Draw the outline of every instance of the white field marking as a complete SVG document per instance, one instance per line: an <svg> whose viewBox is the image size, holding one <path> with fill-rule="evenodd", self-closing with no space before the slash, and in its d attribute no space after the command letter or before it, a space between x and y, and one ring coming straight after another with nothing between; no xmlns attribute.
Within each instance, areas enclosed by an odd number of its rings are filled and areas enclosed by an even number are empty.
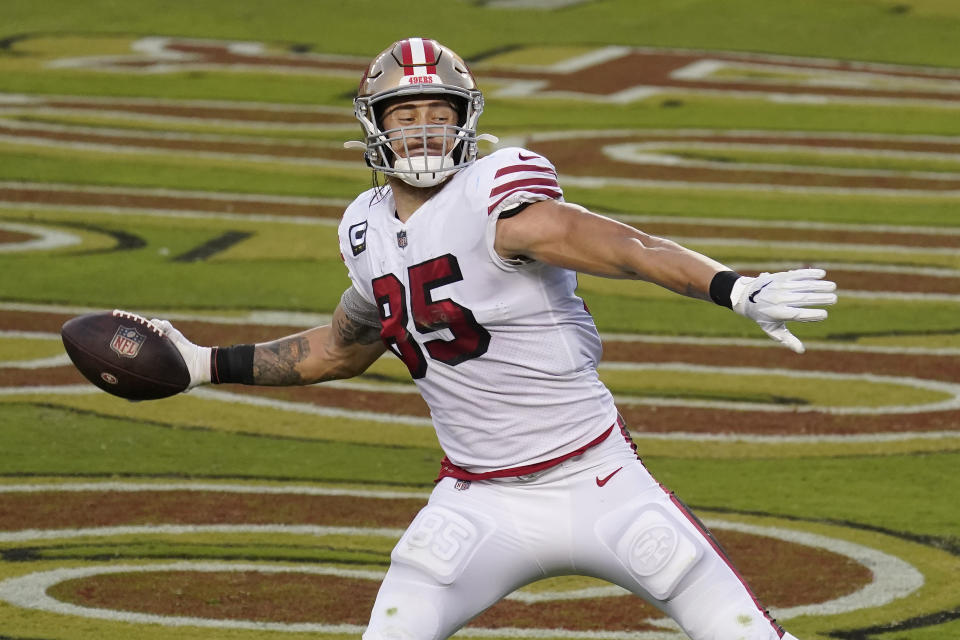
<svg viewBox="0 0 960 640"><path fill-rule="evenodd" d="M576 139L611 138L619 139L640 137L649 138L659 136L674 138L688 138L692 139L706 137L722 140L726 138L756 138L766 140L773 138L779 140L783 139L814 140L825 139L845 141L850 140L860 140L870 142L882 141L920 143L960 144L960 136L950 135L915 134L892 134L861 132L809 131L734 129L620 129L581 129L546 131L525 134L517 139L532 142ZM806 147L813 150L818 147Z"/></svg>
<svg viewBox="0 0 960 640"><path fill-rule="evenodd" d="M254 311L229 316L164 310L139 312L141 316L179 321L194 321L230 325L276 325L308 328L331 323L330 314L318 314L295 311ZM702 337L604 332L600 334L603 343L618 342L632 342L705 346L766 348L780 350L782 346L766 338ZM944 356L960 355L960 348L952 347L935 348L903 346L871 345L804 340L807 351L836 351L841 352ZM0 311L17 311L79 315L104 310L92 307L17 303L0 301ZM0 337L57 340L61 339L58 333L0 330Z"/></svg>
<svg viewBox="0 0 960 640"><path fill-rule="evenodd" d="M912 275L950 279L960 277L960 269L954 269L943 267L930 267L893 264L879 264L848 262L816 261L816 266L829 271L833 270ZM776 271L800 268L804 266L792 261L790 262L742 262L737 264L739 268L760 271Z"/></svg>
<svg viewBox="0 0 960 640"><path fill-rule="evenodd" d="M366 170L357 161L340 161L316 158L303 158L287 157L275 155L205 151L193 149L167 149L159 147L122 145L105 143L60 141L26 136L13 136L0 134L0 143L5 142L51 148L65 148L83 151L106 152L113 154L181 156L198 157L260 163L280 163L344 169Z"/></svg>
<svg viewBox="0 0 960 640"><path fill-rule="evenodd" d="M706 518L704 523L710 528L735 531L757 536L769 537L805 546L826 550L846 557L866 567L871 571L874 580L856 592L821 603L782 608L771 607L770 612L775 618L786 619L807 615L821 616L839 614L862 609L880 607L914 593L925 584L925 577L914 566L899 558L869 547L844 540L792 529L763 526Z"/></svg>
<svg viewBox="0 0 960 640"><path fill-rule="evenodd" d="M740 411L754 411L796 413L825 413L835 415L877 415L922 413L940 411L951 411L960 409L960 384L910 377L879 375L864 373L851 374L826 371L806 371L771 368L700 365L679 362L668 363L601 362L598 370L637 371L672 371L703 375L746 376L770 377L775 376L821 380L867 382L877 384L890 384L949 394L949 400L908 405L886 405L874 407L846 406L804 405L723 401L680 400L669 398L639 398L617 395L617 404L661 406L690 406Z"/></svg>
<svg viewBox="0 0 960 640"><path fill-rule="evenodd" d="M318 76L327 76L343 78L355 81L359 74L352 71L327 68L321 69L313 69L302 67L290 67L278 65L243 64L236 63L228 65L212 63L174 63L172 64L156 64L143 68L103 65L93 65L96 71L123 74L142 74L147 75L154 74L196 72L221 73L226 72L238 72L269 75ZM105 60L107 58L88 58L95 62ZM122 57L116 56L114 60L123 61ZM79 64L75 67L83 66Z"/></svg>
<svg viewBox="0 0 960 640"><path fill-rule="evenodd" d="M340 219L299 216L281 216L270 214L236 214L184 209L145 208L99 205L69 205L17 202L5 202L0 198L0 208L31 211L39 211L104 214L122 216L141 216L159 218L182 219L209 220L264 223L265 222L296 224L308 226L337 227Z"/></svg>
<svg viewBox="0 0 960 640"><path fill-rule="evenodd" d="M888 244L884 245L875 244L822 242L812 241L798 242L788 241L742 238L723 238L672 236L670 237L680 243L695 243L714 246L775 247L786 249L811 250L875 252L903 254L907 253L956 256L960 255L960 250L956 247L920 247L905 245Z"/></svg>
<svg viewBox="0 0 960 640"><path fill-rule="evenodd" d="M61 339L60 338L59 334L50 332L21 331L17 330L6 330L0 329L0 339L6 338L11 339L44 340L48 340L52 341Z"/></svg>
<svg viewBox="0 0 960 640"><path fill-rule="evenodd" d="M750 229L766 228L822 231L861 232L892 235L907 234L938 236L960 236L960 227L897 225L862 223L839 223L812 221L751 219L745 218L714 218L691 216L673 216L614 213L609 215L619 220L640 223L658 223L703 226L739 227ZM896 269L898 265L891 265L887 268Z"/></svg>
<svg viewBox="0 0 960 640"><path fill-rule="evenodd" d="M264 51L262 43L150 36L139 39L131 44L131 49L137 53L125 55L109 55L62 58L47 62L45 66L52 68L91 68L98 71L107 71L142 75L191 71L209 71L213 72L238 71L267 74L328 75L355 78L357 74L353 71L334 69L312 69L279 64L273 65L246 64L234 62L229 63L189 62L193 60L204 60L203 54L180 52L169 49L168 43L208 45L213 44L224 46L230 53L255 57ZM331 54L304 53L295 55L297 60L311 58L317 60L338 60L367 63L367 59ZM126 62L140 63L147 62L152 63L142 67L121 66ZM292 58L294 54L278 52L277 56L288 56Z"/></svg>
<svg viewBox="0 0 960 640"><path fill-rule="evenodd" d="M669 154L675 149L688 150L692 147L697 151L701 150L796 153L813 156L861 156L871 158L887 158L901 160L936 160L960 162L960 152L940 152L888 149L875 149L851 146L847 147L828 147L797 144L729 142L705 142L701 140L692 140L687 142L675 140L657 140L609 145L604 148L611 150L611 155L630 163L634 150L639 153L657 153L664 151L662 155L668 158L663 164L682 165L695 160ZM905 170L891 170L892 173L918 176L929 175L933 176L952 175L949 171L931 171L925 172ZM710 163L710 167L721 164L720 168L731 168L730 163ZM809 166L805 165L783 164L784 169L791 170L796 166ZM898 142L895 138L889 137L884 140ZM810 171L819 169L819 166L811 166ZM960 139L954 139L954 144L960 144ZM792 140L803 139L791 135ZM646 162L646 155L642 158Z"/></svg>
<svg viewBox="0 0 960 640"><path fill-rule="evenodd" d="M840 140L889 141L898 142L927 142L957 144L957 136L896 136L879 134L787 132L778 132L747 130L714 131L706 130L657 130L613 129L609 130L583 130L543 132L509 139L511 145L521 145L543 141L619 138L631 138L640 135L644 136L697 137L709 136L721 140L727 137L749 137L787 139L811 139L824 138ZM743 183L718 183L675 180L656 180L562 175L563 183L583 188L598 189L614 186L634 188L682 188L730 191L746 190L750 191L796 193L819 193L827 195L849 195L933 197L950 198L960 196L960 190L935 190L799 186ZM789 171L794 169L793 165L788 165Z"/></svg>
<svg viewBox="0 0 960 640"><path fill-rule="evenodd" d="M941 172L893 169L864 169L784 163L722 162L705 159L690 159L675 154L643 151L646 149L658 149L661 145L625 143L621 145L608 145L603 148L603 154L615 161L629 164L694 168L703 168L720 171L748 171L758 173L787 173L849 177L924 179L931 182L942 181L956 181L960 177L960 173L943 171Z"/></svg>
<svg viewBox="0 0 960 640"><path fill-rule="evenodd" d="M130 74L150 74L192 71L269 73L307 75L323 75L356 78L356 71L344 69L312 69L282 65L245 65L241 63L217 64L202 62L192 63L192 59L203 60L202 56L169 51L167 46L171 39L151 36L133 44L134 51L141 52L130 55L65 58L48 62L47 66L55 68L77 68L90 67L104 71L112 71ZM844 70L836 70L837 60L805 59L729 52L642 48L633 48L632 51L657 53L678 52L686 54L697 53L705 57L722 55L735 61L753 61L769 65L779 60L799 62L813 69L823 66L825 73L849 73L851 68L861 72L882 73L886 70L924 72L925 68L897 67L893 65L873 65L869 63L857 63ZM841 96L818 94L814 90L799 99L819 101L825 103L856 103L891 104L916 103L956 108L954 101L894 96L880 98ZM607 96L569 91L530 91L530 82L504 80L506 90L513 95L526 95L538 97L569 97L589 101L624 102L623 93ZM797 97L765 90L760 83L754 90L694 89L655 87L658 91L666 89L685 94L758 97L774 100L781 96L794 99ZM317 54L298 54L297 59L339 60L365 64L367 60L354 57ZM231 42L215 41L236 53L248 54L261 45L257 43L240 43L235 50ZM124 67L114 63L153 61L150 65L142 67ZM498 0L508 2L559 2L568 3L576 0ZM950 70L935 69L931 72L951 80ZM177 39L178 42L212 43L212 41ZM494 70L489 77L490 82L498 81ZM633 86L624 93L629 94Z"/></svg>
<svg viewBox="0 0 960 640"><path fill-rule="evenodd" d="M646 440L665 442L682 442L755 444L767 446L779 445L820 444L871 444L919 441L960 440L960 431L933 431L837 434L779 435L761 435L746 433L726 433L720 434L696 432L648 432L640 430L630 430L634 440L640 443Z"/></svg>
<svg viewBox="0 0 960 640"><path fill-rule="evenodd" d="M151 311L137 310L138 314L146 317L173 320L181 320L205 322L230 325L280 325L307 328L331 323L332 316L328 314L311 313L295 311L252 311L235 315L224 315L168 311ZM21 303L0 301L0 311L12 311L46 313L57 313L75 315L104 311L106 308L94 307ZM40 334L59 339L59 334L47 333Z"/></svg>
<svg viewBox="0 0 960 640"><path fill-rule="evenodd" d="M775 103L794 103L824 105L837 104L868 105L872 107L902 107L908 105L955 110L960 107L960 100L923 98L910 96L889 96L877 97L869 96L831 95L818 93L814 90L808 93L787 93L768 90L759 85L753 90L715 88L710 89L681 86L648 85L638 84L610 94L600 94L563 90L543 91L548 82L542 81L519 80L498 77L493 72L486 81L496 86L488 94L499 98L554 99L563 99L597 103L628 104L666 94L680 97L759 100Z"/></svg>
<svg viewBox="0 0 960 640"><path fill-rule="evenodd" d="M236 201L275 204L285 204L311 206L322 206L345 207L352 202L348 199L295 196L195 190L181 190L166 188L147 188L58 183L43 183L12 181L0 181L0 189L24 189L41 191L74 192L128 196L183 198L222 201Z"/></svg>
<svg viewBox="0 0 960 640"><path fill-rule="evenodd" d="M69 356L65 354L29 360L17 361L0 361L0 369L6 368L30 370L34 370L64 366L71 363Z"/></svg>
<svg viewBox="0 0 960 640"><path fill-rule="evenodd" d="M695 225L736 227L836 231L863 231L896 235L904 233L937 236L960 236L960 227L873 224L869 223L838 223L811 221L770 220L733 218L714 218L691 216L672 216L612 213L608 215L622 221L642 223L670 223ZM346 199L237 193L149 188L138 188L48 183L0 181L0 189L24 189L42 191L94 193L98 194L201 199L221 201L236 201L318 206L347 207L351 201ZM264 215L264 219L272 221L282 221L291 217ZM881 267L893 270L901 267L893 266ZM314 218L296 218L294 219L312 221ZM25 206L42 206L25 203Z"/></svg>
<svg viewBox="0 0 960 640"><path fill-rule="evenodd" d="M844 290L840 293L842 298L850 298L874 300L912 301L923 302L934 302L955 303L960 302L960 294L931 293L913 292L887 292L865 291Z"/></svg>
<svg viewBox="0 0 960 640"><path fill-rule="evenodd" d="M96 114L109 109L111 105L128 105L136 107L151 106L216 109L251 110L284 113L309 113L353 116L352 108L318 105L298 105L292 104L247 101L203 100L123 97L98 97L86 95L52 94L21 94L0 92L0 107L9 105L34 107L45 103L63 101L82 103L97 107Z"/></svg>
<svg viewBox="0 0 960 640"><path fill-rule="evenodd" d="M562 175L561 182L566 185L586 189L603 189L612 187L638 189L663 189L719 191L730 192L746 191L766 193L785 193L807 195L894 197L898 198L907 196L916 198L951 199L960 198L960 190L932 189L928 190L885 188L813 187L756 183L721 183L678 180L660 180Z"/></svg>
<svg viewBox="0 0 960 640"><path fill-rule="evenodd" d="M784 145L771 146L728 143L641 142L605 145L602 150L604 155L618 162L630 164L698 168L705 168L722 171L747 171L771 173L791 173L838 176L923 179L933 181L960 180L960 173L948 171L926 171L907 169L867 169L785 163L727 162L687 158L669 151L673 149L688 149L695 145L696 150L715 151L802 151L817 156L818 151L810 147L791 147ZM855 154L853 149L831 150L835 154L858 155L877 157L884 156L882 152L871 154L867 149ZM910 152L899 151L897 157L922 160ZM960 154L936 154L956 161L960 160Z"/></svg>
<svg viewBox="0 0 960 640"><path fill-rule="evenodd" d="M679 431L663 433L635 431L631 433L636 440L721 442L726 443L753 443L766 445L831 443L840 444L898 442L918 440L940 440L960 438L960 431L889 432L846 434L770 435L761 435L745 433L725 433L717 434ZM0 387L0 396L39 395L89 395L105 393L92 385L76 385L19 387L15 388ZM422 420L412 426L433 427L427 420L398 415L367 412L353 412L344 410L342 418L362 419L387 424L408 423L415 420ZM318 407L305 403L260 399L257 405L306 414L316 414ZM190 391L198 395L203 395L204 389Z"/></svg>
<svg viewBox="0 0 960 640"><path fill-rule="evenodd" d="M960 93L960 82L955 77L945 78L933 78L918 76L906 76L874 71L804 68L794 66L757 62L732 61L706 58L673 71L670 75L674 79L693 80L710 80L716 82L742 83L746 82L760 86L769 84L834 88L838 87L873 90L923 91L948 95ZM745 74L714 78L710 76L725 70L738 71L757 71L777 74L790 77L766 78Z"/></svg>
<svg viewBox="0 0 960 640"><path fill-rule="evenodd" d="M257 396L247 395L206 388L198 388L189 392L195 396L205 399L244 405L262 407L321 417L334 417L352 420L363 420L396 425L401 425L432 429L433 425L430 419L413 416L367 411L332 408L303 403L279 400Z"/></svg>
<svg viewBox="0 0 960 640"><path fill-rule="evenodd" d="M61 602L47 595L48 590L61 582L103 575L178 571L207 572L254 572L268 574L295 574L322 575L374 581L382 580L384 571L342 569L334 567L215 562L177 562L173 563L109 565L56 569L28 574L0 581L0 599L18 607L74 616L169 626L197 626L223 628L267 628L247 625L271 624L270 630L291 631L307 631L302 624L264 623L203 618L154 615L79 606ZM900 559L875 549L840 539L779 527L759 526L708 518L707 525L716 530L732 530L824 550L844 556L870 569L873 578L870 583L855 592L825 602L780 609L773 614L782 619L805 615L829 615L882 606L911 594L924 585L924 577L915 567ZM185 526L156 525L150 526L25 531L0 534L0 541L11 542L125 535L175 535L183 533L275 533L295 535L366 535L399 538L402 530L284 525L241 525ZM527 603L627 595L625 590L613 586L538 593L515 592L506 598ZM308 630L332 632L330 625L311 624ZM488 635L485 630L472 628L468 635ZM586 637L608 637L600 631ZM38 538L22 538L31 533L40 533ZM529 630L541 635L547 630Z"/></svg>
<svg viewBox="0 0 960 640"><path fill-rule="evenodd" d="M346 207L352 201L345 199L225 192L103 186L74 184L0 181L0 189L93 193L98 194L201 199L221 201L238 201L317 206ZM803 229L830 231L863 231L895 234L906 233L938 236L947 235L960 235L960 227L875 224L867 223L839 223L811 221L749 219L745 218L715 218L692 216L673 216L613 213L608 215L622 221L635 222L669 223L714 226L718 225L751 228ZM269 220L284 220L290 216L268 216L262 216Z"/></svg>
<svg viewBox="0 0 960 640"><path fill-rule="evenodd" d="M781 345L767 338L740 338L677 336L666 336L647 334L601 333L601 338L605 344L612 342L635 342L659 344L675 344L701 346L718 346L723 347L732 346L754 348L784 349ZM864 345L853 343L838 343L822 341L810 341L804 340L807 351L869 353L877 353L899 355L916 355L947 356L960 355L960 348L952 347L937 348L921 347L874 345Z"/></svg>
<svg viewBox="0 0 960 640"><path fill-rule="evenodd" d="M206 219L257 222L281 222L331 227L338 226L340 221L333 218L314 218L294 216L276 216L268 214L239 214L173 209L151 209L94 205L54 205L20 202L4 202L0 199L0 207L11 209L93 212L115 215L137 215L168 218ZM875 252L921 255L955 255L958 250L954 247L920 247L908 245L884 245L853 243L811 242L794 242L774 240L759 240L748 238L715 238L700 236L670 236L673 240L685 244L704 246L777 248L810 251ZM869 299L918 300L954 302L960 298L957 294L912 292L887 292L844 290L844 296ZM631 215L615 215L618 220L630 221ZM843 268L853 268L854 262ZM949 272L941 271L942 275L949 276ZM900 268L895 272L903 272L905 268Z"/></svg>
<svg viewBox="0 0 960 640"><path fill-rule="evenodd" d="M674 70L669 73L670 77L675 79L692 80L698 80L712 76L719 70L730 64L725 61L707 58L703 58L695 61L683 67Z"/></svg>
<svg viewBox="0 0 960 640"><path fill-rule="evenodd" d="M831 58L795 56L784 54L760 53L724 50L720 51L704 49L669 47L635 47L635 51L652 54L663 53L687 55L699 55L705 58L721 54L730 60L745 61L753 61L772 64L776 63L793 64L792 68L796 69L798 64L803 64L812 68L821 67L828 69L834 69L839 64L844 64L844 69L851 69L870 70L878 72L921 73L955 78L959 75L955 69L945 67L902 65L887 63L839 60Z"/></svg>
<svg viewBox="0 0 960 640"><path fill-rule="evenodd" d="M707 89L681 86L635 85L611 94L597 94L563 90L545 91L541 89L548 84L543 81L518 80L497 78L494 74L486 79L490 84L503 83L486 93L501 98L505 97L562 99L596 103L627 104L666 94L682 99L686 97L714 99L739 99L777 103L829 105L836 104L867 105L871 107L901 107L905 105L952 110L960 109L960 100L922 98L910 96L895 96L873 97L842 95L829 95L815 92L805 93L787 93L765 90L760 86L755 90Z"/></svg>
<svg viewBox="0 0 960 640"><path fill-rule="evenodd" d="M623 57L631 52L631 47L611 45L598 48L584 54L572 57L550 65L545 69L539 66L538 70L553 73L562 74L575 73L590 67Z"/></svg>
<svg viewBox="0 0 960 640"><path fill-rule="evenodd" d="M241 136L204 133L191 133L159 130L150 131L66 124L57 124L38 122L21 122L13 120L0 120L0 128L15 130L20 129L33 129L50 132L98 135L108 138L115 137L142 140L152 140L157 139L167 141L173 140L224 143L257 144L267 145L272 144L309 149L342 149L342 143L324 140L307 140L297 139Z"/></svg>
<svg viewBox="0 0 960 640"><path fill-rule="evenodd" d="M219 127L241 129L308 132L331 131L356 131L357 125L349 123L294 123L273 121L235 120L224 118L207 118L199 116L154 115L116 109L101 109L94 112L88 109L76 108L7 106L0 102L0 117L15 115L88 118L100 120L110 119L157 124L168 124L199 125L210 128Z"/></svg>
<svg viewBox="0 0 960 640"><path fill-rule="evenodd" d="M104 392L91 384L78 384L76 385L62 385L58 386L46 385L42 385L23 387L0 387L0 396L39 395L87 395Z"/></svg>
<svg viewBox="0 0 960 640"><path fill-rule="evenodd" d="M6 253L51 250L81 244L82 240L79 236L40 225L29 225L0 221L0 230L23 233L35 236L34 238L14 243L0 243L0 253Z"/></svg>
<svg viewBox="0 0 960 640"><path fill-rule="evenodd" d="M365 536L383 537L396 540L402 535L403 529L393 528L340 527L336 526L271 524L261 525L242 524L228 525L140 525L51 529L34 529L0 532L0 543L18 543L36 540L60 540L125 536L217 534L229 535L238 534L265 534L313 536L318 537L334 535Z"/></svg>
<svg viewBox="0 0 960 640"><path fill-rule="evenodd" d="M392 491L293 485L264 485L202 482L166 482L160 483L109 481L99 482L34 483L26 484L0 484L0 493L83 492L106 492L129 493L152 492L211 492L245 494L292 495L301 496L343 496L370 499L418 499L426 501L431 492L415 491Z"/></svg>

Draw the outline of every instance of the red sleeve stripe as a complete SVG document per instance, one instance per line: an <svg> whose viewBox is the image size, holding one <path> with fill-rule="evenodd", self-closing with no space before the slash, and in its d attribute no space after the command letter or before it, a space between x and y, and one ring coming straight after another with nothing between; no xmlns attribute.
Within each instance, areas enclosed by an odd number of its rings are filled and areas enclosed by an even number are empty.
<svg viewBox="0 0 960 640"><path fill-rule="evenodd" d="M516 180L500 184L492 189L490 193L491 197L495 196L506 191L518 190L522 187L533 186L541 186L559 188L558 182L554 179L547 177L535 177L531 178Z"/></svg>
<svg viewBox="0 0 960 640"><path fill-rule="evenodd" d="M513 165L504 167L498 170L494 178L499 178L505 175L518 172L524 172L547 173L556 176L556 172L551 168L537 165L527 164L523 165Z"/></svg>
<svg viewBox="0 0 960 640"><path fill-rule="evenodd" d="M535 194L545 196L545 198L530 198L530 201L535 201L543 199L559 199L562 195L562 191L558 188L523 188L517 189L505 194L497 200L489 205L488 210L488 215L492 214L497 207L501 203L510 196L517 193Z"/></svg>

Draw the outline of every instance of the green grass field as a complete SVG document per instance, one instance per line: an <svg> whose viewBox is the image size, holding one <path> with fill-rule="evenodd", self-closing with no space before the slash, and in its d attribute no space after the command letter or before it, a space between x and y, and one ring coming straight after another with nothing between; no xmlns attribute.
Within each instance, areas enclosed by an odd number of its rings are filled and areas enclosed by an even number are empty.
<svg viewBox="0 0 960 640"><path fill-rule="evenodd" d="M335 212L371 182L360 156L341 153L338 144L359 134L350 120L357 64L402 36L432 36L463 54L479 77L488 104L479 129L534 149L560 138L584 152L557 163L566 198L643 228L663 226L685 244L746 272L815 265L839 274L840 300L825 323L795 327L810 351L798 358L767 343L755 325L717 307L667 294L647 284L582 277L579 288L606 339L604 378L620 401L646 464L659 479L709 520L769 527L872 550L913 568L923 580L907 593L907 578L874 564L876 588L851 595L845 608L776 592L776 565L755 576L799 640L952 640L960 636L960 522L960 186L960 83L960 5L947 0L756 2L594 0L546 10L464 0L399 5L378 1L84 2L5 0L0 38L0 455L0 637L19 640L340 638L359 635L368 605L354 607L349 619L317 612L307 628L267 617L246 627L226 615L175 627L166 619L138 619L158 596L147 577L133 586L140 599L112 617L14 602L9 585L40 572L105 565L219 561L381 571L388 561L392 533L375 531L378 508L358 505L399 493L421 501L431 487L442 454L402 364L385 359L356 381L328 390L202 390L160 402L128 403L82 385L63 358L56 329L70 315L115 307L170 319L203 344L266 340L325 321L349 283L338 255ZM534 73L555 81L564 63L614 46L694 51L715 62L731 51L751 56L743 69L732 64L687 85L640 73L626 84L667 84L635 98L567 89L560 95L522 92L510 78ZM276 525L275 530L206 531L163 530L191 523L191 494L211 485L230 491L349 492L365 520L320 523L357 529L309 533L286 526L316 524L301 504L275 522L251 509L219 514L215 523ZM288 66L230 67L161 59L172 67L102 67L107 62L142 56L145 37L255 42L277 58L318 55L343 67L308 72ZM627 177L617 177L611 145L650 133L703 136L652 148ZM536 611L518 638L623 638L633 627L554 628ZM170 505L100 513L140 482L171 492ZM766 135L802 142L820 133L845 137L844 148L763 146ZM56 585L51 599L92 607L82 580ZM177 259L231 233L243 240L191 262ZM655 625L635 634L645 640L681 640L681 634ZM793 566L784 575L829 583L813 566ZM577 590L594 584L576 579L531 589ZM306 150L296 161L275 151L286 143ZM706 137L756 137L757 145ZM306 125L270 114L309 115ZM505 637L484 626L473 637ZM246 142L266 151L235 153Z"/></svg>

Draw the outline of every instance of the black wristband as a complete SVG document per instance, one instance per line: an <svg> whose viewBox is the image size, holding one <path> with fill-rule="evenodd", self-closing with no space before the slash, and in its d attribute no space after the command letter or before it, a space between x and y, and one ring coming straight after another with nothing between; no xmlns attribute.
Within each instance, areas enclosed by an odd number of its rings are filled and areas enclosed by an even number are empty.
<svg viewBox="0 0 960 640"><path fill-rule="evenodd" d="M254 344L241 344L228 347L214 347L211 356L211 380L212 384L233 383L240 383L250 385L254 384L253 375Z"/></svg>
<svg viewBox="0 0 960 640"><path fill-rule="evenodd" d="M734 271L720 271L714 275L709 288L709 294L712 301L718 305L732 308L731 298L730 297L734 283L742 276Z"/></svg>

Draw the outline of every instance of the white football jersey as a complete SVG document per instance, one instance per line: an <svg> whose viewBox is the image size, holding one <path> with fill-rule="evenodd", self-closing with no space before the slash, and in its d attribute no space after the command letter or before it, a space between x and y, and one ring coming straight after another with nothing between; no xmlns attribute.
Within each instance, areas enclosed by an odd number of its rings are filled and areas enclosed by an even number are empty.
<svg viewBox="0 0 960 640"><path fill-rule="evenodd" d="M347 209L339 227L340 247L355 289L380 311L383 341L405 362L430 409L440 444L450 461L473 474L524 466L554 459L589 443L617 420L612 396L600 381L596 371L602 348L594 322L576 291L576 273L541 263L515 263L501 259L494 250L496 222L502 211L547 198L563 199L554 167L546 158L522 148L505 148L483 158L455 174L445 186L404 223L397 218L390 189L364 191Z"/></svg>

